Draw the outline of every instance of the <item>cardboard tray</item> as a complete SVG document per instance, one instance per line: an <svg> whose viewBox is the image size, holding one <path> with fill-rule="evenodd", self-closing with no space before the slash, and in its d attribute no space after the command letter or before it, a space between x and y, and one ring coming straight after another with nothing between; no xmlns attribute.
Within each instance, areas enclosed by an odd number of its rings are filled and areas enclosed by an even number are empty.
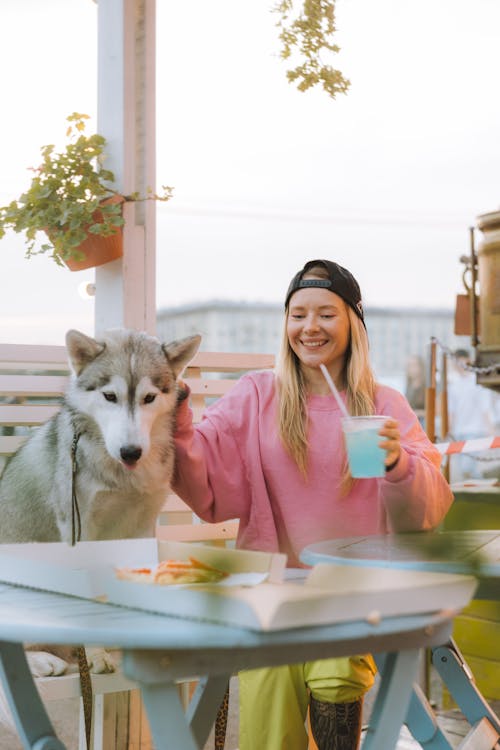
<svg viewBox="0 0 500 750"><path fill-rule="evenodd" d="M471 600L477 581L470 576L441 573L323 564L315 566L302 583L296 580L284 581L285 556L220 548L177 542L158 542L154 539L80 543L73 548L63 543L0 545L0 580L21 585L88 598L98 598L114 604L157 613L242 627L248 629L269 631L366 619L375 625L384 617L415 614L446 609L460 611ZM140 567L152 565L163 559L186 559L191 555L233 574L246 574L251 580L266 581L253 585L227 585L229 578L225 583L160 586L116 579L115 567Z"/></svg>

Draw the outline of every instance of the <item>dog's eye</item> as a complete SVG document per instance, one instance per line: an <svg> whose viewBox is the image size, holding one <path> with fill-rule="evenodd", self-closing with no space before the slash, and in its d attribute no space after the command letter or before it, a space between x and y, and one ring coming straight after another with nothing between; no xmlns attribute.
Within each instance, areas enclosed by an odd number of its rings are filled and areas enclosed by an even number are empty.
<svg viewBox="0 0 500 750"><path fill-rule="evenodd" d="M113 403L117 403L117 397L115 393L113 392L103 392L103 395L106 401Z"/></svg>
<svg viewBox="0 0 500 750"><path fill-rule="evenodd" d="M144 403L147 404L154 402L155 398L156 398L156 394L152 393L148 394L144 397Z"/></svg>

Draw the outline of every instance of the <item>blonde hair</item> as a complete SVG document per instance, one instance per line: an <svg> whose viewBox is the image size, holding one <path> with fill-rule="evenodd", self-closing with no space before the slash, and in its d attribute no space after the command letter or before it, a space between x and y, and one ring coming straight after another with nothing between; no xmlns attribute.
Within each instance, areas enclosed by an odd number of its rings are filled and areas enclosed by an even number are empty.
<svg viewBox="0 0 500 750"><path fill-rule="evenodd" d="M278 406L278 431L283 444L303 475L307 477L308 456L306 390L299 359L290 346L287 333L288 309L286 310L280 350L276 367ZM354 416L375 413L375 381L369 359L369 347L367 333L362 321L350 306L346 304L350 330L350 340L346 354L343 378L345 384L347 407L350 414ZM347 489L351 480L346 463L342 479L342 488ZM319 276L322 269L312 269L309 273Z"/></svg>

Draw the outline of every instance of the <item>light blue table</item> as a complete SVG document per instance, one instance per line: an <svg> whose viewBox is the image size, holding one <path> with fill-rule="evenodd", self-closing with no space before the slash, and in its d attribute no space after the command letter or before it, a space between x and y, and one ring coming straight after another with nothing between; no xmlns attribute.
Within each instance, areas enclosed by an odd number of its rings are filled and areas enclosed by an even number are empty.
<svg viewBox="0 0 500 750"><path fill-rule="evenodd" d="M373 711L371 724L363 744L364 750L391 750L395 747L407 710L417 669L420 649L446 643L450 636L455 612L448 610L412 616L384 618L378 625L362 621L265 633L154 614L67 596L0 584L0 675L16 719L18 731L25 748L32 750L63 750L63 744L57 739L29 672L21 642L28 642L121 646L124 652L123 669L126 675L140 685L157 750L199 750L206 742L230 676L243 668L278 665L322 658L368 652L380 655L381 685ZM195 675L203 676L186 714L182 709L175 680Z"/></svg>
<svg viewBox="0 0 500 750"><path fill-rule="evenodd" d="M445 531L421 533L346 538L320 542L306 547L301 554L301 560L306 564L328 563L375 567L387 567L456 573L470 573L473 561L481 561L480 570L475 569L480 581L474 598L500 599L500 531ZM500 738L500 720L476 687L471 671L454 641L450 639L446 644L431 647L432 662L471 727L470 733L460 746L461 750L494 749ZM419 686L415 684L405 723L412 734L425 750L452 750L453 745L438 726L433 711Z"/></svg>

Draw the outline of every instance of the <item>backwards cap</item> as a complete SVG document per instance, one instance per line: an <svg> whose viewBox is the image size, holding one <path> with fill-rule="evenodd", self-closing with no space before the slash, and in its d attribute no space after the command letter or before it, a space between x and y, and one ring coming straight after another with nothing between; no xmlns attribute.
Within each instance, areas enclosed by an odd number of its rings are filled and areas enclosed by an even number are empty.
<svg viewBox="0 0 500 750"><path fill-rule="evenodd" d="M364 316L360 288L354 276L346 269L334 262L327 260L311 260L306 263L303 268L293 278L288 288L285 303L285 309L287 309L289 304L290 299L295 292L300 289L313 287L324 288L340 296L355 312L364 324ZM328 279L311 278L305 280L303 277L313 266L322 266L328 272Z"/></svg>

